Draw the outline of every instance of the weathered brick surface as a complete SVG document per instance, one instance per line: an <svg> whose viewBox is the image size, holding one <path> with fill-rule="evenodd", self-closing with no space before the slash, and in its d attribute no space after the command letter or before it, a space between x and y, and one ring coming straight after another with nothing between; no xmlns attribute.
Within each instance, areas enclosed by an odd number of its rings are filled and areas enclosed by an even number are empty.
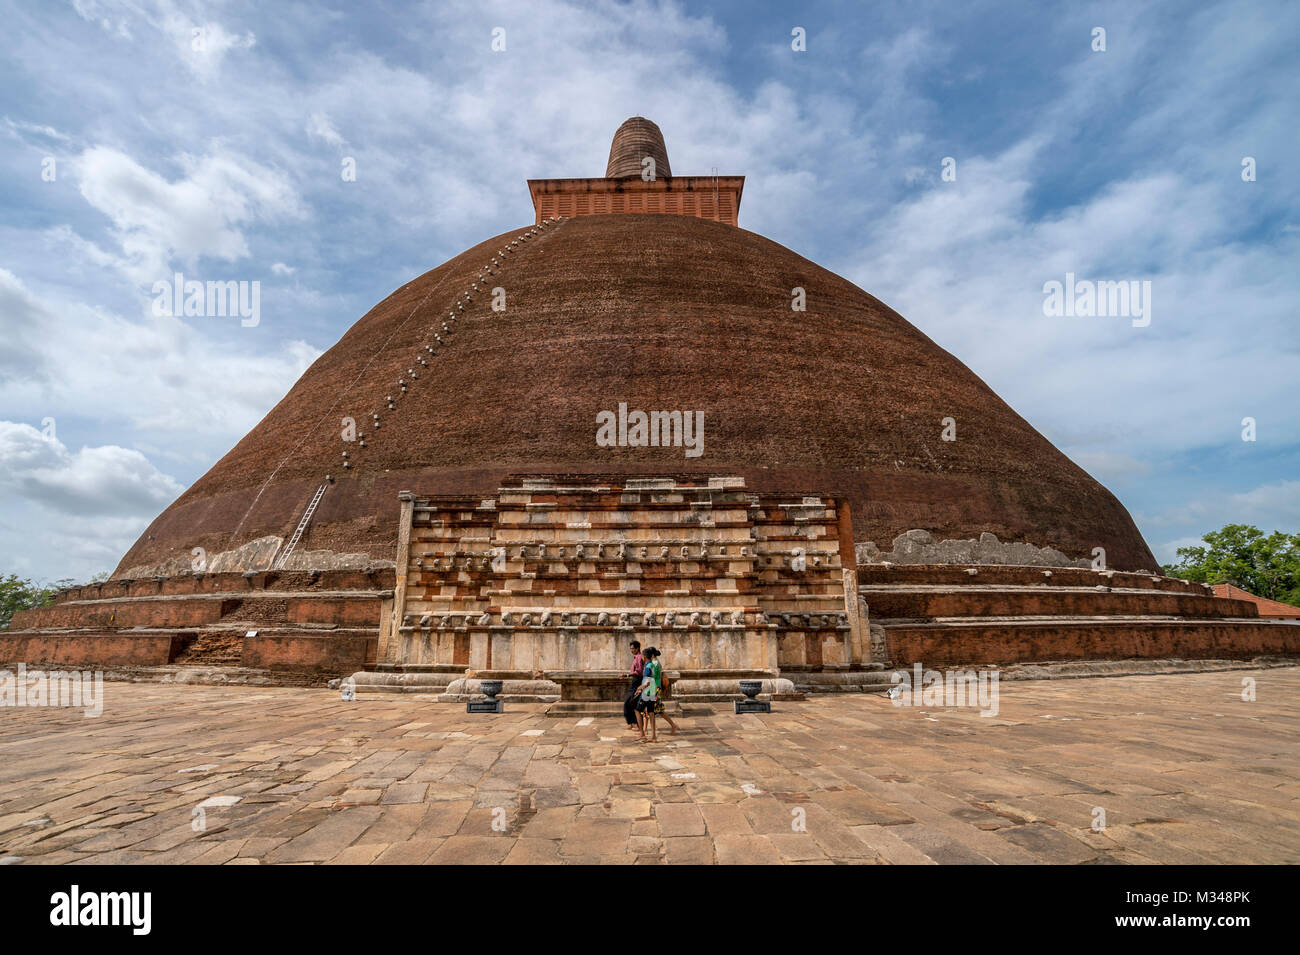
<svg viewBox="0 0 1300 955"><path fill-rule="evenodd" d="M337 676L344 676L365 668L375 662L376 637L360 633L345 635L326 634L289 636L263 635L244 641L241 664L245 667L276 670L311 671Z"/></svg>
<svg viewBox="0 0 1300 955"><path fill-rule="evenodd" d="M864 586L878 585L967 586L1106 587L1122 589L1137 589L1196 595L1211 595L1213 590L1203 585L1158 575L1094 570L1084 568L987 565L936 564L892 565L861 563L858 571L859 583Z"/></svg>
<svg viewBox="0 0 1300 955"><path fill-rule="evenodd" d="M931 624L903 624L886 627L889 660L898 666L918 662L928 665L1006 664L1039 661L1140 658L1225 659L1249 659L1259 656L1300 656L1300 623L1256 620L1221 622L1213 620L1163 621L1082 621L1060 620L1047 622L983 622Z"/></svg>
<svg viewBox="0 0 1300 955"><path fill-rule="evenodd" d="M874 620L882 618L910 618L1049 615L1054 616L1117 615L1171 615L1206 618L1233 617L1257 617L1256 607L1248 601L1226 599L1210 596L1153 591L1147 592L1086 591L1068 590L1058 587L1041 587L1030 590L995 589L991 590L955 586L945 591L889 590L862 590L862 595Z"/></svg>
<svg viewBox="0 0 1300 955"><path fill-rule="evenodd" d="M11 629L88 628L126 629L139 626L162 627L193 627L218 622L223 615L223 601L219 599L187 600L157 600L135 599L131 600L57 604L51 607L17 612L11 622Z"/></svg>
<svg viewBox="0 0 1300 955"><path fill-rule="evenodd" d="M242 647L234 655L248 666L331 677L347 675L373 662L384 598L390 596L395 574L391 568L373 571L275 572L249 576L239 573L181 575L161 580L108 582L71 589L58 594L52 607L16 612L9 631L0 633L0 659L110 666L148 666L187 661L186 652L205 634L219 643L227 636L240 639L247 630L270 631L255 648ZM223 653L217 663L229 663L229 653ZM199 662L215 662L201 652ZM319 627L324 632L301 632Z"/></svg>
<svg viewBox="0 0 1300 955"><path fill-rule="evenodd" d="M326 473L337 478L321 502L303 547L394 560L398 492L489 495L510 472L674 473L686 463L682 448L597 447L594 415L625 400L631 408L697 410L705 413L706 447L691 469L743 476L755 490L834 493L850 500L857 540L887 541L911 528L926 528L937 538L971 538L986 530L1004 540L1055 546L1076 558L1104 546L1112 566L1128 569L1157 567L1124 507L990 391L971 371L870 294L777 244L743 229L681 215L584 215L550 227L508 255L489 279L507 290L507 311L491 312L489 294L477 294L446 336L440 326L491 258L525 229L492 238L407 284L369 312L311 367L261 423L151 524L120 565L121 570L174 560L200 545L215 554L256 538L288 535ZM380 411L383 425L343 470L337 423L320 423L333 405L361 422ZM445 340L405 395L396 386L437 333ZM963 424L960 441L939 442L937 422L950 414ZM807 291L807 312L791 312L791 288Z"/></svg>
<svg viewBox="0 0 1300 955"><path fill-rule="evenodd" d="M0 631L0 662L33 662L59 664L115 666L157 666L169 663L178 644L173 634L164 633L142 634L114 632L83 632L64 634Z"/></svg>
<svg viewBox="0 0 1300 955"><path fill-rule="evenodd" d="M286 618L289 623L326 623L342 626L378 627L381 601L376 597L329 596L292 598L287 601Z"/></svg>

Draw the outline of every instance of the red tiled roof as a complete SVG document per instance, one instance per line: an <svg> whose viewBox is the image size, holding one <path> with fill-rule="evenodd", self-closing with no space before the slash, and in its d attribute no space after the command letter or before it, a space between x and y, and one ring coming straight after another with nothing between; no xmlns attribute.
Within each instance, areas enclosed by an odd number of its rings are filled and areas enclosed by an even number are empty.
<svg viewBox="0 0 1300 955"><path fill-rule="evenodd" d="M1254 602L1257 606L1260 617L1300 619L1300 608L1266 598L1260 597L1231 584L1214 584L1213 588L1214 594L1219 597L1248 600Z"/></svg>

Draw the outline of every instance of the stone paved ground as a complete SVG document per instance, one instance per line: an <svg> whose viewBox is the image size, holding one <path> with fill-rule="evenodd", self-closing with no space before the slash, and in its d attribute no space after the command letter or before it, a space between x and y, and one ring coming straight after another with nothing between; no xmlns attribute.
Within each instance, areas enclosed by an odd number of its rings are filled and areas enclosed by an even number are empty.
<svg viewBox="0 0 1300 955"><path fill-rule="evenodd" d="M534 705L514 705L502 716L468 716L462 708L417 698L376 697L346 704L327 690L107 684L104 715L91 719L66 709L0 709L0 855L35 863L826 863L1297 863L1300 851L1300 668L1199 674L1003 683L999 716L983 719L971 711L898 708L881 695L824 696L782 705L771 717L735 716L722 706L698 708L678 737L643 747L628 740L618 719L549 719ZM1258 680L1257 702L1241 701L1245 675ZM1105 831L1090 830L1096 806L1105 811Z"/></svg>

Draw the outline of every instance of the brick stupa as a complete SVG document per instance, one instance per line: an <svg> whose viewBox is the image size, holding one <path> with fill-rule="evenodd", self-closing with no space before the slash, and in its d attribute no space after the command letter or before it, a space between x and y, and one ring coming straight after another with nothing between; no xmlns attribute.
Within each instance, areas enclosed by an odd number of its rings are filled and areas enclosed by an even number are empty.
<svg viewBox="0 0 1300 955"><path fill-rule="evenodd" d="M311 366L264 420L154 521L119 564L115 577L189 572L193 547L204 547L210 568L265 570L328 474L333 479L290 566L330 566L330 559L360 566L395 559L397 492L491 494L511 473L705 473L742 475L757 490L836 491L851 501L856 540L888 549L895 536L919 527L939 541L993 535L1086 558L1101 546L1111 567L1154 570L1156 563L1123 505L1014 412L964 365L872 295L770 240L735 226L742 177L718 176L720 204L714 205L713 177L672 177L659 127L636 117L618 129L606 178L530 182L540 224L499 234L411 281L372 309ZM596 415L622 403L630 409L704 412L704 454L688 459L680 448L597 446ZM366 446L341 440L345 416L354 420ZM642 179L641 151L657 159L657 179ZM957 441L941 440L946 417L956 421ZM792 310L795 288L804 289L806 311ZM493 288L504 291L504 309L493 312Z"/></svg>
<svg viewBox="0 0 1300 955"><path fill-rule="evenodd" d="M409 282L369 311L312 365L258 425L148 526L106 584L64 594L55 608L17 616L0 658L141 664L228 660L253 668L339 675L364 665L421 661L460 672L503 668L483 660L511 655L510 672L615 665L629 626L658 641L666 610L675 626L697 627L692 664L708 670L705 648L728 626L750 635L730 646L756 672L848 672L913 657L984 660L1201 652L1278 652L1291 632L1201 626L1206 617L1256 617L1252 606L1176 582L1144 585L1158 565L1122 504L1007 405L967 367L880 301L845 279L737 224L744 179L736 175L673 176L663 136L654 122L635 116L618 128L603 178L531 180L534 222L489 239ZM1155 613L1187 619L1142 644L1150 620L1119 629L966 630L965 645L942 633L875 633L877 649L868 646L867 612L914 623L962 615L979 605L978 619ZM879 591L899 564L913 567L898 585L1113 588L1117 578L1150 598L909 600ZM699 420L703 442L639 441L636 415L644 413L666 427ZM551 508L569 513L567 525L519 537L503 521L509 510L527 525ZM796 543L820 539L816 585L782 576L803 567ZM629 592L633 578L658 601L570 599L563 594ZM573 645L520 635L525 626L574 627ZM725 534L709 511L726 501L746 531ZM440 552L420 526L461 528ZM633 506L644 492L673 514L653 519ZM551 595L533 607L501 596L521 589ZM536 547L547 541L569 554L554 568ZM600 440L601 416L617 418L617 441ZM509 564L486 565L501 550Z"/></svg>

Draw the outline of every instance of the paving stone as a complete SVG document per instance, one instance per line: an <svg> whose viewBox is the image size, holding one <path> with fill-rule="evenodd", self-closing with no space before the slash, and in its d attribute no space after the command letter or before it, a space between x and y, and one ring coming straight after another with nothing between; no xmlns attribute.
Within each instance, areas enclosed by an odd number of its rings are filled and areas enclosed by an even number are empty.
<svg viewBox="0 0 1300 955"><path fill-rule="evenodd" d="M551 839L533 838L519 838L504 859L502 864L513 865L559 865L564 863L559 854L559 842Z"/></svg>
<svg viewBox="0 0 1300 955"><path fill-rule="evenodd" d="M575 781L580 801L585 804L601 802L606 798L610 788L610 780L608 776L590 773L583 773L578 776Z"/></svg>
<svg viewBox="0 0 1300 955"><path fill-rule="evenodd" d="M816 793L811 797L812 801L828 810L832 815L846 826L867 825L888 825L909 823L914 821L912 817L881 800L860 792L841 791Z"/></svg>
<svg viewBox="0 0 1300 955"><path fill-rule="evenodd" d="M455 833L459 830L471 808L471 802L467 800L432 803L411 837L417 840L449 836Z"/></svg>
<svg viewBox="0 0 1300 955"><path fill-rule="evenodd" d="M533 807L538 809L577 805L581 801L577 789L570 787L537 789L533 796Z"/></svg>
<svg viewBox="0 0 1300 955"><path fill-rule="evenodd" d="M374 860L374 864L385 865L418 865L426 863L443 842L442 838L420 840L414 839L405 842L392 844Z"/></svg>
<svg viewBox="0 0 1300 955"><path fill-rule="evenodd" d="M244 839L234 839L226 841L219 842L207 849L202 854L195 857L190 864L203 865L221 865L237 857L240 850L248 840Z"/></svg>
<svg viewBox="0 0 1300 955"><path fill-rule="evenodd" d="M723 834L751 834L753 830L744 812L737 806L722 804L706 804L699 807L706 824L708 832L712 837Z"/></svg>
<svg viewBox="0 0 1300 955"><path fill-rule="evenodd" d="M665 803L655 807L655 817L658 821L660 833L663 837L700 836L706 834L706 824L699 808L690 803L670 804Z"/></svg>
<svg viewBox="0 0 1300 955"><path fill-rule="evenodd" d="M410 804L419 804L424 802L425 794L428 788L428 783L412 782L410 783L395 783L385 789L379 802L383 805Z"/></svg>
<svg viewBox="0 0 1300 955"><path fill-rule="evenodd" d="M269 853L266 861L277 863L315 861L324 861L331 858L357 838L379 818L379 810L375 807L357 807L338 811L322 822Z"/></svg>
<svg viewBox="0 0 1300 955"><path fill-rule="evenodd" d="M572 856L616 854L625 852L630 835L631 821L623 819L601 818L579 818L569 830L561 846L561 855Z"/></svg>
<svg viewBox="0 0 1300 955"><path fill-rule="evenodd" d="M714 863L714 841L706 836L667 837L662 840L666 861L670 864L706 865Z"/></svg>
<svg viewBox="0 0 1300 955"><path fill-rule="evenodd" d="M558 840L564 838L577 818L578 809L575 805L571 807L558 807L542 809L536 812L523 828L522 835L530 839Z"/></svg>
<svg viewBox="0 0 1300 955"><path fill-rule="evenodd" d="M789 833L785 834L773 834L766 837L786 861L795 862L828 859L827 854L808 833Z"/></svg>
<svg viewBox="0 0 1300 955"><path fill-rule="evenodd" d="M390 847L387 843L375 843L371 844L350 846L326 862L327 865L367 865L371 863Z"/></svg>
<svg viewBox="0 0 1300 955"><path fill-rule="evenodd" d="M630 819L634 820L650 818L652 813L652 801L648 798L634 798L632 799L614 799L607 803L609 815L613 817Z"/></svg>
<svg viewBox="0 0 1300 955"><path fill-rule="evenodd" d="M455 835L447 838L431 856L428 861L433 864L452 864L489 865L501 863L509 854L517 840L505 835L487 836Z"/></svg>
<svg viewBox="0 0 1300 955"><path fill-rule="evenodd" d="M346 806L376 805L384 794L383 789L347 789L339 798L339 804Z"/></svg>
<svg viewBox="0 0 1300 955"><path fill-rule="evenodd" d="M876 826L860 826L851 828L854 834L889 863L897 865L936 865L935 860L914 846L901 839L891 828Z"/></svg>
<svg viewBox="0 0 1300 955"><path fill-rule="evenodd" d="M748 865L779 864L783 861L780 853L771 841L764 835L749 835L725 834L714 839L718 863L726 865Z"/></svg>
<svg viewBox="0 0 1300 955"><path fill-rule="evenodd" d="M402 804L382 807L379 817L365 832L359 843L385 843L390 844L403 841L411 837L430 810L427 804L412 805Z"/></svg>

